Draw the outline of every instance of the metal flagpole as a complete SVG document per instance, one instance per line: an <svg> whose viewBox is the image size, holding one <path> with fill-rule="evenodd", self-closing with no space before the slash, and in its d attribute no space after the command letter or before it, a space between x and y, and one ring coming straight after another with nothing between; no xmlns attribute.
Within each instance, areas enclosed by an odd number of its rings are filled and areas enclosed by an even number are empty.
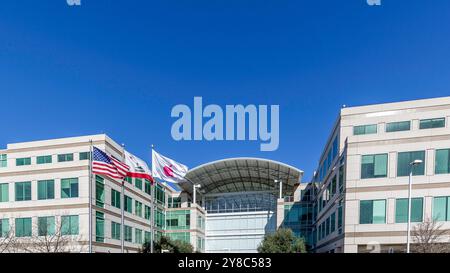
<svg viewBox="0 0 450 273"><path fill-rule="evenodd" d="M152 143L151 147L152 151L152 169L151 173L154 180L155 185L152 187L151 196L151 211L152 215L151 220L151 227L152 231L151 236L151 253L154 253L154 237L155 239L154 233L156 229L155 228L155 223L154 218L155 220L155 213L154 215L155 209L155 189L157 181L156 182L155 174L154 169L155 171L155 164L154 157L155 159L154 153L155 153L154 149L154 145ZM195 192L195 184L190 180L186 178L184 178L188 181L193 184L193 189ZM177 175L181 177L180 175L175 173Z"/></svg>
<svg viewBox="0 0 450 273"><path fill-rule="evenodd" d="M89 214L88 212L89 218L89 253L92 253L92 178L93 174L92 172L92 168L93 162L92 164L93 158L93 142L91 138L90 143L90 152L89 181L89 188L88 192L89 198Z"/></svg>
<svg viewBox="0 0 450 273"><path fill-rule="evenodd" d="M126 179L122 180L121 195L121 253L124 253L124 238L125 234L124 229L125 231L124 218L124 201L125 203L124 196L124 186L125 180Z"/></svg>
<svg viewBox="0 0 450 273"><path fill-rule="evenodd" d="M122 179L121 192L121 215L121 253L124 253L124 239L125 233L124 216L124 212L125 198L124 200L125 194L124 196L125 181L126 177L125 177ZM125 146L126 145L122 144L124 157L123 160L124 163L125 161Z"/></svg>
<svg viewBox="0 0 450 273"><path fill-rule="evenodd" d="M151 173L154 180L154 184L151 188L151 232L150 249L151 253L154 253L154 239L155 237L154 232L155 234L154 222L155 216L154 205L155 187L157 182L154 176L154 171L153 173L154 165L154 160L153 162L154 154L153 156L154 150L154 146L153 144L151 145L152 151L152 168Z"/></svg>

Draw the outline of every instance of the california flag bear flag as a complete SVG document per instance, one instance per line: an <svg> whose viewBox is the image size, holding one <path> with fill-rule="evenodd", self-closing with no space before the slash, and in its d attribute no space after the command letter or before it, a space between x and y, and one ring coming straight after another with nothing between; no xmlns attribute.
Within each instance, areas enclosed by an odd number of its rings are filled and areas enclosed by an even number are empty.
<svg viewBox="0 0 450 273"><path fill-rule="evenodd" d="M154 178L158 178L164 181L175 183L179 183L185 181L184 177L188 171L188 167L173 160L169 158L163 156L159 154L153 150L152 153L152 168L153 172L152 173Z"/></svg>
<svg viewBox="0 0 450 273"><path fill-rule="evenodd" d="M147 164L141 159L126 151L125 152L125 161L128 166L130 166L130 168L127 174L127 176L135 178L147 179L148 180L153 184L154 180L150 173L152 173L151 172Z"/></svg>

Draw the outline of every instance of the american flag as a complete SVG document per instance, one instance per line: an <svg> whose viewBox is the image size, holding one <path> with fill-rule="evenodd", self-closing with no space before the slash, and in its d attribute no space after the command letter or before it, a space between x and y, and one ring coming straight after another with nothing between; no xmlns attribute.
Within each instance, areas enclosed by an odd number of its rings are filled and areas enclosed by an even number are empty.
<svg viewBox="0 0 450 273"><path fill-rule="evenodd" d="M101 150L93 146L93 155L92 168L92 172L96 174L105 175L113 178L122 179L126 177L130 167L111 156L109 156Z"/></svg>

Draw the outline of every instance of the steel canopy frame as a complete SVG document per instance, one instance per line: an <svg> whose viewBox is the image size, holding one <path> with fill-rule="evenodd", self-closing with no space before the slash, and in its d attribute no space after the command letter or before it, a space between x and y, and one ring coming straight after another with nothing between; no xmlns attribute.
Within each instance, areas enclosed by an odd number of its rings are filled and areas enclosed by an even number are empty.
<svg viewBox="0 0 450 273"><path fill-rule="evenodd" d="M279 162L267 159L243 157L244 158L234 158L224 159L204 164L190 170L186 175L187 178L197 184L201 184L204 194L213 193L215 194L233 192L248 192L273 190L275 186L274 181L275 179L283 181L284 195L292 195L295 185L300 183L303 175L303 171L289 165ZM190 183L181 183L179 187L188 192L192 191Z"/></svg>

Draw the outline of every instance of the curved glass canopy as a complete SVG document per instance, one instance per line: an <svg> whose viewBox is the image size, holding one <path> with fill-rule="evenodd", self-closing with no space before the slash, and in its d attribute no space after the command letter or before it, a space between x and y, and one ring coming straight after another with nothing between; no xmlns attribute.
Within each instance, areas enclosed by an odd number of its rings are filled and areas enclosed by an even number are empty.
<svg viewBox="0 0 450 273"><path fill-rule="evenodd" d="M204 194L218 194L225 193L274 191L279 187L273 180L281 180L283 184L283 195L292 195L295 186L299 184L303 175L303 171L283 163L267 159L255 158L230 158L207 163L190 170L185 177L191 182L180 183L180 187L187 192L192 192L192 183L201 185L200 191Z"/></svg>

